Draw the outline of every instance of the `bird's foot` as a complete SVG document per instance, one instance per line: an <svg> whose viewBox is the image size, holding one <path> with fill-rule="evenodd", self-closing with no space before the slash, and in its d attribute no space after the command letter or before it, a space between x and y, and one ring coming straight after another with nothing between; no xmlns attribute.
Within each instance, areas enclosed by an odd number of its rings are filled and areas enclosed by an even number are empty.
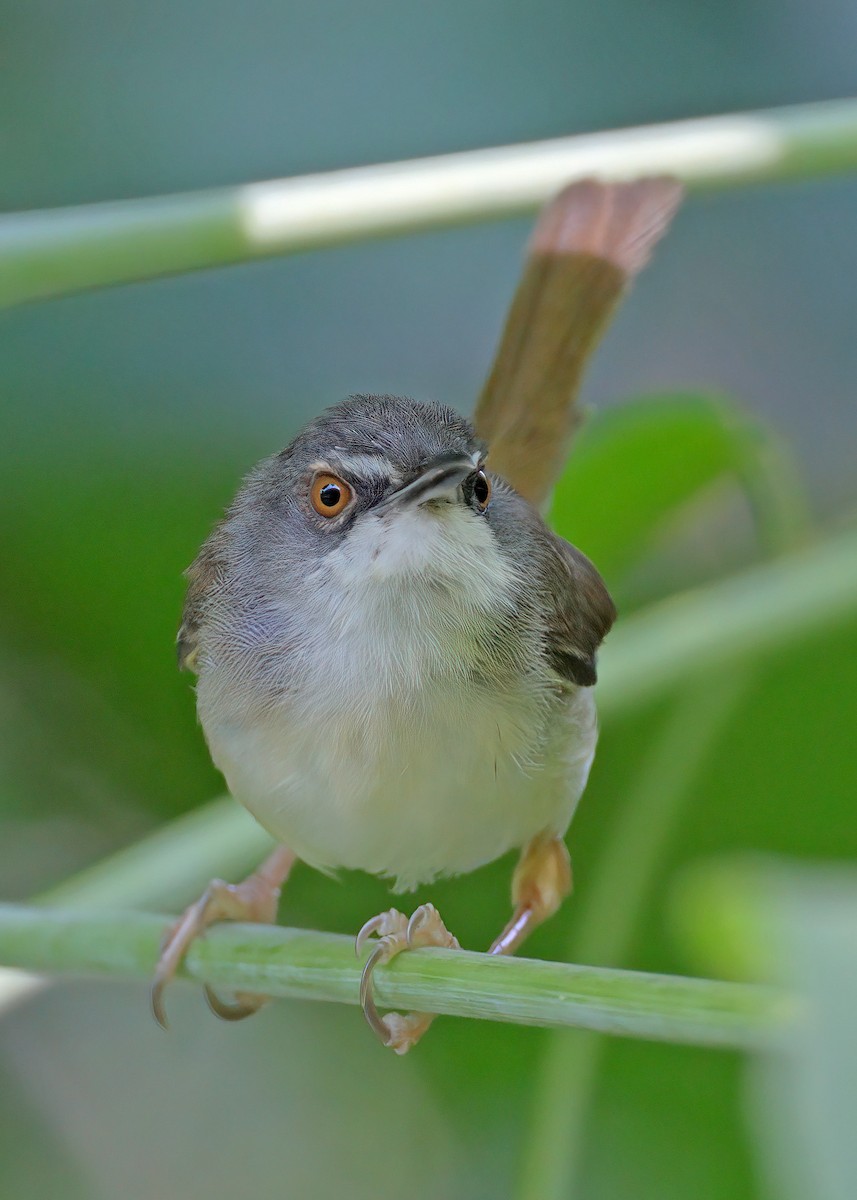
<svg viewBox="0 0 857 1200"><path fill-rule="evenodd" d="M358 956L369 938L374 935L378 939L363 968L360 987L360 1002L366 1019L382 1043L401 1055L406 1053L424 1034L434 1019L434 1014L416 1013L403 1014L392 1012L381 1016L378 1012L372 992L372 980L375 969L379 964L388 962L404 951L429 946L458 949L460 943L447 929L435 907L429 903L417 908L409 919L397 910L391 909L367 921L356 937L355 948Z"/></svg>
<svg viewBox="0 0 857 1200"><path fill-rule="evenodd" d="M218 879L212 881L198 901L191 905L168 931L163 941L151 991L151 1003L154 1016L163 1029L167 1027L163 998L164 989L174 977L191 944L213 924L224 920L273 923L276 918L281 887L294 861L294 854L280 846L262 865L259 870L239 884L230 884ZM270 997L248 993L236 993L233 1002L222 1001L209 985L205 985L205 995L211 1009L220 1018L231 1021L240 1020L257 1012Z"/></svg>

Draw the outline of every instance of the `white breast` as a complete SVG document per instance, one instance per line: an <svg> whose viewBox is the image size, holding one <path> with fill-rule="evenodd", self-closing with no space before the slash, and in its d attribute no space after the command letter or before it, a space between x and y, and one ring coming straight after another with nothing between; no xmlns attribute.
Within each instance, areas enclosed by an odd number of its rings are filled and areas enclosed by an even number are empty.
<svg viewBox="0 0 857 1200"><path fill-rule="evenodd" d="M358 868L396 878L398 888L411 888L438 875L468 871L525 842L544 828L563 833L585 784L597 738L591 691L560 695L535 673L492 667L478 635L488 616L512 620L512 577L483 522L464 512L417 511L398 516L393 527L369 520L306 581L296 604L312 604L314 635L292 649L283 674L290 682L273 701L223 683L215 647L198 685L199 711L214 758L234 794L276 838L316 866Z"/></svg>

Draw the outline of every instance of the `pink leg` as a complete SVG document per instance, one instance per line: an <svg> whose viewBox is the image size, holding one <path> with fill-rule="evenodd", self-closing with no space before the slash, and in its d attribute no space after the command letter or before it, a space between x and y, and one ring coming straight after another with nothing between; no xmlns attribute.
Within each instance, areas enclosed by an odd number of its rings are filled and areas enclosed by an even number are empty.
<svg viewBox="0 0 857 1200"><path fill-rule="evenodd" d="M501 933L490 946L489 954L514 954L529 935L542 923L555 913L571 890L572 884L570 859L564 842L553 834L541 834L532 840L524 849L515 870L512 883L513 915Z"/></svg>
<svg viewBox="0 0 857 1200"><path fill-rule="evenodd" d="M152 1009L157 1022L166 1029L167 1023L163 1002L163 990L173 978L192 942L214 923L225 920L270 923L275 922L281 889L296 859L293 852L282 846L274 850L255 872L237 886L217 879L211 882L199 900L187 908L166 935L155 973L151 994ZM266 997L247 994L239 996L236 1003L223 1003L206 984L205 992L209 1005L216 1014L225 1020L237 1020L256 1012L267 1001Z"/></svg>

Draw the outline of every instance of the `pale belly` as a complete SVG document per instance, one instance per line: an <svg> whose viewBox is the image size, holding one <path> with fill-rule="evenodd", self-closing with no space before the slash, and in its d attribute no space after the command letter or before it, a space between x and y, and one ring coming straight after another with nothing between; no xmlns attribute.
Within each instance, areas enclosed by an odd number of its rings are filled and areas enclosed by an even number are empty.
<svg viewBox="0 0 857 1200"><path fill-rule="evenodd" d="M522 845L542 830L564 834L586 782L597 738L593 697L588 688L537 706L527 697L503 711L490 696L461 689L460 685L430 699L392 697L369 713L356 702L326 713L297 712L295 707L270 710L262 721L231 721L202 719L214 759L235 795L270 833L309 863L324 869L355 868L395 878L397 889L407 890L441 875L466 872Z"/></svg>

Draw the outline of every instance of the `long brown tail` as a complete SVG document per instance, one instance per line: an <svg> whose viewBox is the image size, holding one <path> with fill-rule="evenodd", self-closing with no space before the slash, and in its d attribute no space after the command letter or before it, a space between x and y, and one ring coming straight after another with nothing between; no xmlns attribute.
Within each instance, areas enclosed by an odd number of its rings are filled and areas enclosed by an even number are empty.
<svg viewBox="0 0 857 1200"><path fill-rule="evenodd" d="M523 276L515 294L491 370L476 407L475 427L490 446L489 467L509 480L518 491L539 506L544 505L563 468L578 419L577 394L583 371L628 284L647 262L654 247L671 222L682 198L682 186L671 178L658 177L611 184L588 180L569 185L544 208L535 228Z"/></svg>

